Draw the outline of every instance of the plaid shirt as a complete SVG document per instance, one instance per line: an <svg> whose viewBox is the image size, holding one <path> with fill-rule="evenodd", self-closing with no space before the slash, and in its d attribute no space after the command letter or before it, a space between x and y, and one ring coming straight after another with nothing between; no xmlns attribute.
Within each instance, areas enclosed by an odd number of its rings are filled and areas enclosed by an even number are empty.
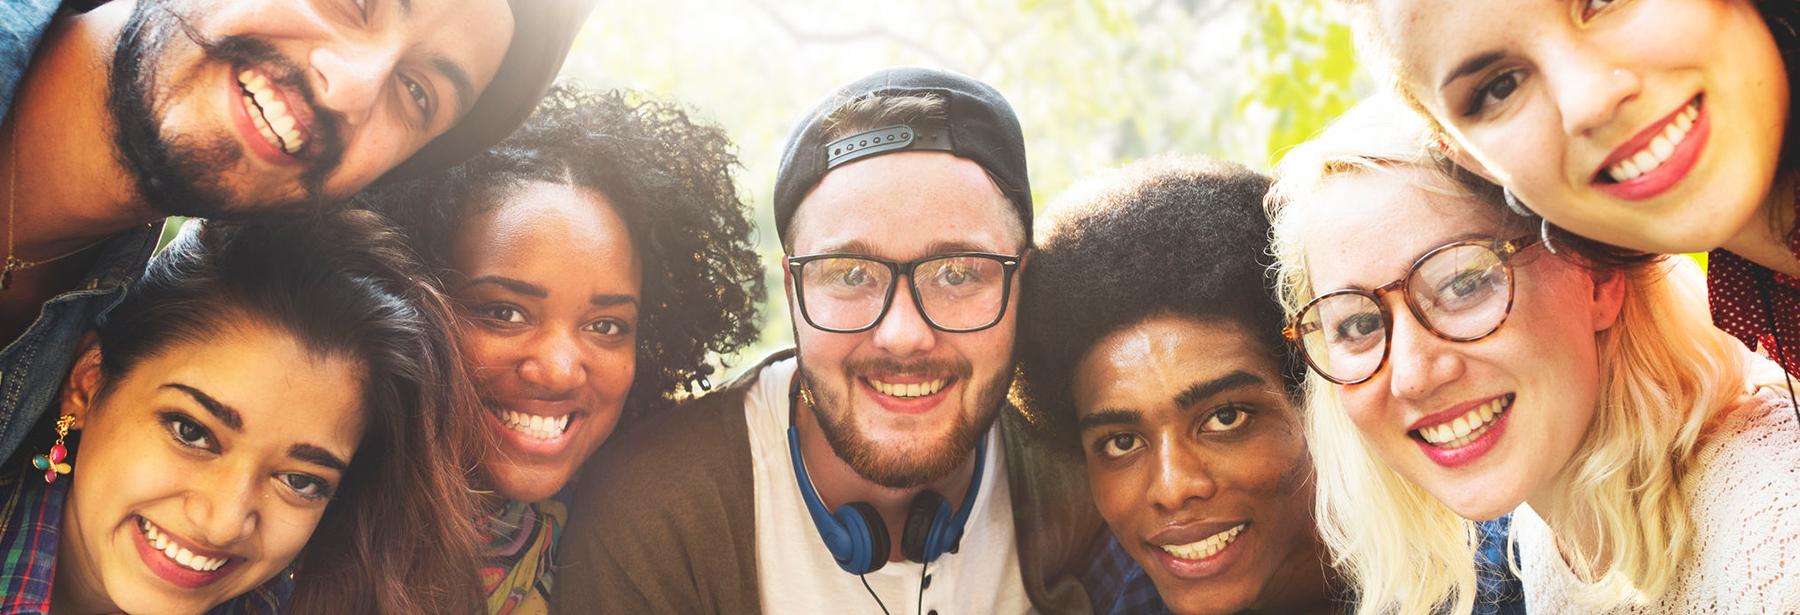
<svg viewBox="0 0 1800 615"><path fill-rule="evenodd" d="M1170 613L1145 570L1126 553L1109 530L1090 548L1085 569L1079 578L1088 590L1094 613L1098 615L1162 615ZM1498 519L1478 524L1481 539L1477 553L1478 579L1476 604L1472 615L1525 615L1523 584L1507 565L1504 555L1508 542L1506 538L1511 519L1509 515Z"/></svg>
<svg viewBox="0 0 1800 615"><path fill-rule="evenodd" d="M49 613L54 569L63 504L71 481L67 476L49 484L42 482L42 472L31 468L27 461L0 470L0 615L45 615ZM207 615L278 615L293 590L292 575L284 571L263 585L209 611ZM24 455L18 455L14 462L28 458Z"/></svg>

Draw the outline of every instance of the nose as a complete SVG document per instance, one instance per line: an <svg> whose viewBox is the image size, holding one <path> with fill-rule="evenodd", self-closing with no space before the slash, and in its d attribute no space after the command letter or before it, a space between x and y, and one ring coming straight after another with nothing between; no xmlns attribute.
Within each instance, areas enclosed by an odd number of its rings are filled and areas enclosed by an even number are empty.
<svg viewBox="0 0 1800 615"><path fill-rule="evenodd" d="M552 393L562 393L570 391L584 384L587 376L582 360L581 345L574 332L559 330L547 330L545 334L536 338L531 349L518 364L517 371L522 380Z"/></svg>
<svg viewBox="0 0 1800 615"><path fill-rule="evenodd" d="M1389 343L1388 369L1391 395L1399 399L1420 400L1430 397L1436 389L1460 376L1463 362L1453 347L1455 343L1440 338L1420 324L1413 313L1403 307L1394 311L1393 326Z"/></svg>
<svg viewBox="0 0 1800 615"><path fill-rule="evenodd" d="M261 475L252 469L216 464L221 466L196 478L193 488L186 500L185 511L189 521L198 530L209 545L228 546L252 535L257 530L259 490Z"/></svg>
<svg viewBox="0 0 1800 615"><path fill-rule="evenodd" d="M931 328L925 320L909 290L910 280L905 280L904 275L899 287L895 288L895 295L887 313L874 329L874 345L893 356L907 356L929 352L934 348L937 331Z"/></svg>
<svg viewBox="0 0 1800 615"><path fill-rule="evenodd" d="M320 44L309 55L316 101L321 105L341 115L348 125L362 125L368 121L399 60L399 49L341 39Z"/></svg>
<svg viewBox="0 0 1800 615"><path fill-rule="evenodd" d="M1611 54L1605 49L1570 48L1559 56L1559 60L1544 68L1567 135L1585 135L1606 127L1616 120L1623 105L1632 100L1641 92L1642 82L1638 73L1611 60Z"/></svg>
<svg viewBox="0 0 1800 615"><path fill-rule="evenodd" d="M1191 500L1206 500L1212 498L1217 492L1218 487L1215 478L1211 476L1209 466L1199 453L1187 444L1172 438L1164 438L1163 442L1155 444L1157 448L1153 472L1147 491L1150 503L1159 510L1168 511L1179 510Z"/></svg>

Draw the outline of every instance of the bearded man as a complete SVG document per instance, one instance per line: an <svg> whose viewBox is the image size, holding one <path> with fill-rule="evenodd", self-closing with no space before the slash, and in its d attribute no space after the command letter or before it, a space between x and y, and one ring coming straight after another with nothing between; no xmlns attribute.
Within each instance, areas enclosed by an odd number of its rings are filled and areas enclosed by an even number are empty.
<svg viewBox="0 0 1800 615"><path fill-rule="evenodd" d="M125 0L10 0L0 7L0 178L4 188L0 227L5 253L0 275L0 440L0 459L8 459L52 400L71 363L78 337L118 302L126 284L142 272L167 216L238 217L316 212L379 180L394 180L448 166L491 145L519 125L548 88L593 0Z"/></svg>
<svg viewBox="0 0 1800 615"><path fill-rule="evenodd" d="M796 349L777 353L719 391L644 423L596 458L576 492L557 598L563 612L658 613L924 612L963 613L1087 612L1086 594L1066 571L1100 528L1078 460L1051 450L1006 399L1012 375L1020 271L1030 263L1031 202L1022 135L1012 108L994 88L958 74L895 67L853 81L820 100L791 133L777 179L774 214L786 254L784 284L795 324Z"/></svg>

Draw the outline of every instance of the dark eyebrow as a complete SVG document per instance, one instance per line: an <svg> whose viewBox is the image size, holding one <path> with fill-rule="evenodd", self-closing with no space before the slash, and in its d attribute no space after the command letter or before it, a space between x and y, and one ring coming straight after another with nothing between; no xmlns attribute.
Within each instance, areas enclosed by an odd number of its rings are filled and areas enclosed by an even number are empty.
<svg viewBox="0 0 1800 615"><path fill-rule="evenodd" d="M1439 90L1446 88L1454 81L1466 75L1481 71L1504 57L1504 53L1500 51L1493 51L1473 57L1460 64L1440 83Z"/></svg>
<svg viewBox="0 0 1800 615"><path fill-rule="evenodd" d="M1083 431L1098 427L1113 425L1133 424L1141 421L1141 413L1135 410L1113 409L1109 409L1090 413L1081 417L1078 422L1079 429Z"/></svg>
<svg viewBox="0 0 1800 615"><path fill-rule="evenodd" d="M224 425L235 432L243 432L243 422L241 414L231 407L220 402L203 392L193 387L177 383L169 383L162 386L162 388L170 388L186 393Z"/></svg>
<svg viewBox="0 0 1800 615"><path fill-rule="evenodd" d="M346 472L348 467L347 463L322 447L309 444L294 444L288 451L288 456L298 460L333 469L341 473Z"/></svg>
<svg viewBox="0 0 1800 615"><path fill-rule="evenodd" d="M453 61L443 55L433 54L429 59L429 63L450 82L456 93L457 117L462 117L473 103L475 96L475 91L472 80L467 71Z"/></svg>
<svg viewBox="0 0 1800 615"><path fill-rule="evenodd" d="M1175 401L1178 407L1185 408L1191 407L1203 400L1227 390L1253 386L1265 386L1266 382L1263 378L1242 370L1237 370L1218 378L1205 382L1191 385L1176 396Z"/></svg>
<svg viewBox="0 0 1800 615"><path fill-rule="evenodd" d="M547 298L548 292L543 288L533 284L519 280L496 275L488 275L472 279L461 287L464 289L485 284L495 285L518 294L539 298Z"/></svg>
<svg viewBox="0 0 1800 615"><path fill-rule="evenodd" d="M608 307L624 305L638 306L638 298L629 295L619 294L609 294L607 295L597 295L591 296L589 301L593 305L600 307Z"/></svg>

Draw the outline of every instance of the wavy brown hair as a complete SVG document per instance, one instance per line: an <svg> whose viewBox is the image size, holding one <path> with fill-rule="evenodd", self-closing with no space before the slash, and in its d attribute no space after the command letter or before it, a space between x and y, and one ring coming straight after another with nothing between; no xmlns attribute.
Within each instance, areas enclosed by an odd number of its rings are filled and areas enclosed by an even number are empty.
<svg viewBox="0 0 1800 615"><path fill-rule="evenodd" d="M450 334L453 314L448 300L427 282L422 265L384 218L367 211L346 211L304 219L258 222L192 224L155 260L98 330L103 382L115 382L145 359L174 344L207 341L225 319L244 316L288 332L312 352L350 357L361 365L366 430L336 495L293 565L295 589L289 612L347 614L450 614L478 612L476 509L467 474L481 431L476 397Z"/></svg>

